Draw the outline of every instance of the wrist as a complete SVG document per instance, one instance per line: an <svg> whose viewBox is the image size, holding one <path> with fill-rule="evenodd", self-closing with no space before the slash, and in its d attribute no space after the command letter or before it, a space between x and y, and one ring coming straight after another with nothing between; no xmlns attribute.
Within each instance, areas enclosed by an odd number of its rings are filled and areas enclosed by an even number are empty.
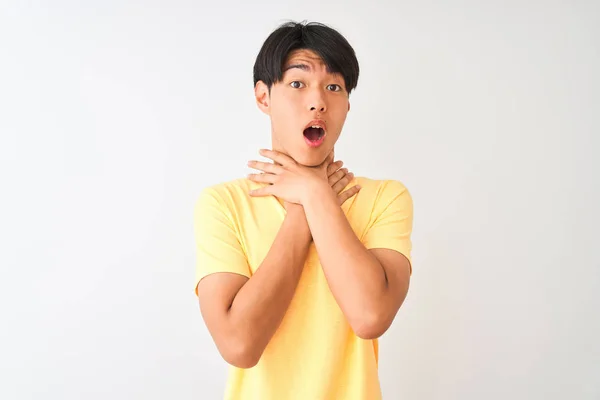
<svg viewBox="0 0 600 400"><path fill-rule="evenodd" d="M329 198L335 200L337 196L335 194L327 181L315 180L310 183L306 189L302 203L303 208L309 207L314 201L320 202L325 201Z"/></svg>
<svg viewBox="0 0 600 400"><path fill-rule="evenodd" d="M310 231L303 205L291 203L286 206L286 220L295 227L296 232L302 235L306 234L310 239L311 237Z"/></svg>
<svg viewBox="0 0 600 400"><path fill-rule="evenodd" d="M297 215L304 214L303 206L302 205L297 203L285 202L284 205L285 210L288 215Z"/></svg>

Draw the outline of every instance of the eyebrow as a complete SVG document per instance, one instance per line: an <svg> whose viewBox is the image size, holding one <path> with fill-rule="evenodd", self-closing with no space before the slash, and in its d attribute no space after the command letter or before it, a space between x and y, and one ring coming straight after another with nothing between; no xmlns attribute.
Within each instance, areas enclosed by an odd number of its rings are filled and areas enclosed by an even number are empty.
<svg viewBox="0 0 600 400"><path fill-rule="evenodd" d="M290 69L296 68L300 69L304 71L310 71L311 69L311 67L309 65L305 64L292 64L285 67L282 72L285 72Z"/></svg>
<svg viewBox="0 0 600 400"><path fill-rule="evenodd" d="M310 65L309 64L301 63L294 63L296 64L291 64L284 67L282 71L282 74L291 69L292 69L296 68L301 70L310 72L312 69ZM332 74L329 69L327 66L327 73Z"/></svg>

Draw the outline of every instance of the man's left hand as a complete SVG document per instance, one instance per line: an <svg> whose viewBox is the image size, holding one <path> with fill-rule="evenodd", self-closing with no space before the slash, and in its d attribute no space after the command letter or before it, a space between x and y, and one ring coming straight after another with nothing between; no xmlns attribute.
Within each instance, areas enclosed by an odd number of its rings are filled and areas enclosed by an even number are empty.
<svg viewBox="0 0 600 400"><path fill-rule="evenodd" d="M307 167L299 164L289 156L273 150L261 150L260 154L265 157L271 159L275 163L270 163L255 161L251 161L247 164L252 168L263 172L259 174L251 174L247 177L253 181L261 183L268 183L269 185L249 192L253 196L265 196L272 195L282 199L287 202L298 204L302 205L309 195L322 187L331 188L329 181L330 172L329 168L333 161L333 151L321 165L314 167Z"/></svg>

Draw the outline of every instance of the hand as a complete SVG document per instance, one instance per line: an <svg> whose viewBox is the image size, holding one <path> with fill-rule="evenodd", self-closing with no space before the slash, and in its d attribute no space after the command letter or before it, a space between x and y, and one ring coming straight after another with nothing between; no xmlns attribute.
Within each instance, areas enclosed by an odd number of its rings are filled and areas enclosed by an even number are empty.
<svg viewBox="0 0 600 400"><path fill-rule="evenodd" d="M354 174L346 169L348 168L340 168L344 165L342 161L337 161L330 164L327 169L328 181L333 191L337 196L338 202L340 206L360 191L361 187L358 185L353 186L344 192L343 190L353 178Z"/></svg>
<svg viewBox="0 0 600 400"><path fill-rule="evenodd" d="M301 205L307 193L321 185L324 186L328 185L327 167L331 161L331 157L328 157L321 165L314 167L308 167L300 165L290 157L277 151L262 149L259 154L274 161L274 163L262 162L253 160L248 162L249 167L262 171L262 173L256 174L249 174L248 177L252 181L260 183L268 183L269 185L250 191L250 196L267 196L272 195L282 199L287 202Z"/></svg>
<svg viewBox="0 0 600 400"><path fill-rule="evenodd" d="M353 196L361 189L358 185L351 188L344 192L342 191L352 179L353 175L345 168L340 167L344 164L340 161L333 163L333 151L321 165L314 167L307 167L300 165L287 155L271 150L261 150L260 154L273 160L275 164L256 161L251 161L247 164L253 168L264 172L260 174L249 174L248 179L261 183L269 183L270 185L250 192L250 196L263 196L272 195L284 199L284 205L288 208L288 203L302 204L304 196L311 193L315 185L328 185L334 192L340 205Z"/></svg>
<svg viewBox="0 0 600 400"><path fill-rule="evenodd" d="M349 172L347 168L342 168L343 163L341 160L329 163L327 167L328 182L334 192L337 196L338 202L340 206L360 191L361 186L356 185L343 192L343 189L351 182L354 177L354 173ZM286 210L296 207L300 207L302 210L302 206L297 204L291 203L284 201L284 206Z"/></svg>

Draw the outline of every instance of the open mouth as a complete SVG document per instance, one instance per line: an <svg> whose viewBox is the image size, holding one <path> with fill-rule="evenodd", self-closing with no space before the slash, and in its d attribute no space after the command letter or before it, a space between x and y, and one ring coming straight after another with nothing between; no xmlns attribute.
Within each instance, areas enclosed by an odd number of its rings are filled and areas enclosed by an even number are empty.
<svg viewBox="0 0 600 400"><path fill-rule="evenodd" d="M326 122L321 119L314 119L307 124L303 132L305 139L305 141L309 147L315 148L319 146L323 143L327 133L326 131L327 129Z"/></svg>
<svg viewBox="0 0 600 400"><path fill-rule="evenodd" d="M314 127L309 127L304 130L304 135L308 142L315 143L315 144L321 142L325 135L325 132L323 128L316 126Z"/></svg>

